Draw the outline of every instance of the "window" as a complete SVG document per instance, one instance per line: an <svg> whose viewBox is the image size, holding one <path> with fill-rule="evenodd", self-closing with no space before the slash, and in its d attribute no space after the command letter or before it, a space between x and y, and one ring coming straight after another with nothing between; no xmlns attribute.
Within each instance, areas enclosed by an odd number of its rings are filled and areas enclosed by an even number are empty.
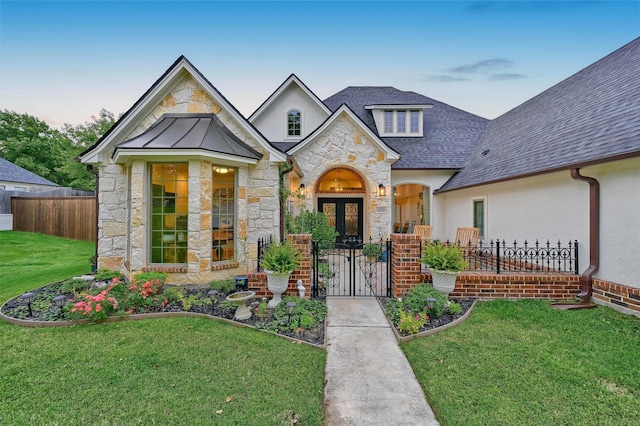
<svg viewBox="0 0 640 426"><path fill-rule="evenodd" d="M188 212L188 163L160 163L150 165L151 173L151 263L187 263L187 244L188 236L187 232Z"/></svg>
<svg viewBox="0 0 640 426"><path fill-rule="evenodd" d="M387 133L393 133L394 128L393 127L393 111L384 111L384 132Z"/></svg>
<svg viewBox="0 0 640 426"><path fill-rule="evenodd" d="M15 186L13 190L15 191L26 192L28 191L28 188L23 186Z"/></svg>
<svg viewBox="0 0 640 426"><path fill-rule="evenodd" d="M6 188L6 186L4 185L0 185L0 190L5 190Z"/></svg>
<svg viewBox="0 0 640 426"><path fill-rule="evenodd" d="M293 109L295 110L290 110L287 114L287 136L301 136L301 115L300 111Z"/></svg>
<svg viewBox="0 0 640 426"><path fill-rule="evenodd" d="M473 200L473 226L479 229L479 235L480 239L484 239L485 235L484 234L484 200Z"/></svg>
<svg viewBox="0 0 640 426"><path fill-rule="evenodd" d="M397 114L397 133L405 133L406 131L406 111L398 111Z"/></svg>
<svg viewBox="0 0 640 426"><path fill-rule="evenodd" d="M212 191L212 261L216 262L220 261L230 260L234 259L235 223L235 169L221 166L213 166Z"/></svg>
<svg viewBox="0 0 640 426"><path fill-rule="evenodd" d="M413 133L418 133L419 131L419 111L410 111L410 132Z"/></svg>

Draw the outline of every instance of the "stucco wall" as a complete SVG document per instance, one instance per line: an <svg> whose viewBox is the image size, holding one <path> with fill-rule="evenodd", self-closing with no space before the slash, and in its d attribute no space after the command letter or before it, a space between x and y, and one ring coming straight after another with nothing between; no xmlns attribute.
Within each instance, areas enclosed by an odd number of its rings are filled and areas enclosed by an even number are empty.
<svg viewBox="0 0 640 426"><path fill-rule="evenodd" d="M355 123L344 114L338 119L320 135L294 155L304 174L301 180L307 187L307 198L304 202L309 210L317 209L317 196L333 196L333 194L315 194L314 188L322 174L333 167L348 167L360 174L365 179L366 191L364 195L364 238L371 237L375 239L389 236L391 231L391 163L387 160L383 151L364 134ZM383 184L386 189L386 196L378 196L378 184ZM346 196L355 196L353 193Z"/></svg>
<svg viewBox="0 0 640 426"><path fill-rule="evenodd" d="M445 209L444 238L453 239L457 226L473 226L473 199L485 199L486 228L487 240L499 238L511 243L515 239L520 242L526 239L530 242L550 240L554 242L560 241L564 244L570 240L577 239L580 247L579 266L581 274L589 265L589 185L585 182L573 180L568 170L537 177L533 177L440 194L435 197ZM595 278L640 289L640 264L634 247L640 246L640 224L638 212L640 208L640 193L637 189L640 178L640 159L630 159L581 169L582 175L594 177L600 182L600 266Z"/></svg>
<svg viewBox="0 0 640 426"><path fill-rule="evenodd" d="M600 182L600 199L601 203L600 218L600 267L595 276L599 279L640 289L640 263L637 249L640 245L640 166L640 158L609 163L605 165L585 168L580 171L582 175L594 177ZM583 187L588 187L587 183L582 183Z"/></svg>
<svg viewBox="0 0 640 426"><path fill-rule="evenodd" d="M293 141L302 139L313 131L327 119L328 115L325 111L298 86L294 84L290 86L269 106L268 110L265 111L256 119L252 123L269 141ZM287 129L287 112L292 109L298 109L301 113L301 136L296 138L289 138L286 133Z"/></svg>

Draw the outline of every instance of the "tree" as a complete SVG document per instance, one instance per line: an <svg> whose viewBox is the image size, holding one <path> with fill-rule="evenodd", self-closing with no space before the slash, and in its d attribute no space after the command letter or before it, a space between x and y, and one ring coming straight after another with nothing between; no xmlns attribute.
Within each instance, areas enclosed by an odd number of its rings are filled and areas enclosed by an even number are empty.
<svg viewBox="0 0 640 426"><path fill-rule="evenodd" d="M114 114L102 108L98 117L92 116L92 120L79 125L73 126L69 124L64 124L63 131L71 141L72 145L69 154L73 161L69 161L64 164L63 170L68 180L68 185L75 188L95 190L95 177L87 170L86 165L75 160L83 151L90 147L95 143L115 124L116 120Z"/></svg>
<svg viewBox="0 0 640 426"><path fill-rule="evenodd" d="M27 114L19 114L15 112L6 110L0 112L0 156L11 162L62 186L68 186L80 189L95 190L95 177L86 169L86 165L75 161L79 154L94 144L112 127L116 120L113 113L102 109L98 117L92 116L92 120L76 126L65 124L62 131L50 127L47 123Z"/></svg>
<svg viewBox="0 0 640 426"><path fill-rule="evenodd" d="M15 112L5 110L0 113L0 156L11 162L49 180L62 185L64 180L60 174L60 169L66 160L66 156L71 146L71 141L59 131L51 128L46 123L26 114L19 114Z"/></svg>

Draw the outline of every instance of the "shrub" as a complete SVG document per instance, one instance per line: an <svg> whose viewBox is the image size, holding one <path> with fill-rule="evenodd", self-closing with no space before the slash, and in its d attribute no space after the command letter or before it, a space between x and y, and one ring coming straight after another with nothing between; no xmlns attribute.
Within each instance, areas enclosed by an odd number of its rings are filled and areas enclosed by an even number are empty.
<svg viewBox="0 0 640 426"><path fill-rule="evenodd" d="M62 293L72 293L77 294L88 289L89 285L88 281L81 279L71 279L66 281L60 286L59 291Z"/></svg>
<svg viewBox="0 0 640 426"><path fill-rule="evenodd" d="M450 302L448 308L449 312L453 315L459 314L462 312L462 308L461 305L455 302Z"/></svg>
<svg viewBox="0 0 640 426"><path fill-rule="evenodd" d="M265 269L278 273L290 272L299 268L301 258L297 249L289 242L282 243L272 242L266 250L264 250L260 265Z"/></svg>
<svg viewBox="0 0 640 426"><path fill-rule="evenodd" d="M430 314L435 317L440 316L444 313L447 303L447 297L433 288L430 284L422 283L410 290L404 297L402 302L406 310L409 310L414 312L418 312L424 309L427 304L427 298L432 297L436 299L435 306Z"/></svg>
<svg viewBox="0 0 640 426"><path fill-rule="evenodd" d="M422 252L421 257L421 262L434 269L455 272L462 272L466 267L466 263L464 259L463 252L457 245L444 245L439 241L428 244Z"/></svg>
<svg viewBox="0 0 640 426"><path fill-rule="evenodd" d="M228 279L213 281L210 286L212 290L216 290L220 293L224 293L227 294L232 293L235 289L235 280L229 277Z"/></svg>
<svg viewBox="0 0 640 426"><path fill-rule="evenodd" d="M420 329L424 326L429 318L424 312L420 312L415 313L411 312L407 312L400 308L398 313L399 321L397 327L400 332L406 335L414 334L418 333Z"/></svg>
<svg viewBox="0 0 640 426"><path fill-rule="evenodd" d="M71 309L69 315L72 318L85 318L94 321L100 320L106 318L117 311L119 307L119 302L114 294L109 294L113 289L125 286L118 281L118 278L114 278L111 284L105 289L94 295L83 293L80 296L81 300L75 303Z"/></svg>
<svg viewBox="0 0 640 426"><path fill-rule="evenodd" d="M334 227L329 225L328 219L324 213L315 211L310 211L303 209L300 214L294 217L288 215L286 219L286 228L288 233L299 234L311 234L313 240L318 242L318 248L321 250L329 250L334 249L335 239L339 234Z"/></svg>
<svg viewBox="0 0 640 426"><path fill-rule="evenodd" d="M170 286L163 291L162 295L165 301L165 305L171 303L181 301L184 297L184 292L182 288L175 286Z"/></svg>
<svg viewBox="0 0 640 426"><path fill-rule="evenodd" d="M119 271L115 270L110 270L105 268L101 268L99 269L98 269L94 277L95 281L110 281L114 278L116 278L120 279L121 275Z"/></svg>
<svg viewBox="0 0 640 426"><path fill-rule="evenodd" d="M363 248L363 254L368 257L372 257L377 258L381 256L382 252L382 248L378 244L372 243L368 243L370 244L366 244Z"/></svg>
<svg viewBox="0 0 640 426"><path fill-rule="evenodd" d="M151 271L143 272L138 274L133 278L132 282L144 283L148 281L160 281L163 285L168 277L168 274L163 272Z"/></svg>

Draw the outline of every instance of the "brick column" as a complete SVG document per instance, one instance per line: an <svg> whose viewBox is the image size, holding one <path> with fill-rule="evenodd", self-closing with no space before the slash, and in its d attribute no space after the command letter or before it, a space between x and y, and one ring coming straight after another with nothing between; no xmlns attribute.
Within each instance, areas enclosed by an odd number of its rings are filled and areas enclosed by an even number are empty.
<svg viewBox="0 0 640 426"><path fill-rule="evenodd" d="M391 234L392 248L392 254L391 259L392 265L392 290L394 297L401 297L403 293L408 291L421 282L420 265L420 236L415 234Z"/></svg>
<svg viewBox="0 0 640 426"><path fill-rule="evenodd" d="M290 277L287 290L283 295L298 295L297 284L297 280L301 279L302 283L306 290L305 294L305 298L309 299L311 295L311 234L292 234L287 236L288 242L294 245L301 255L300 269L293 271ZM270 297L273 295L268 291L266 275L264 272L254 272L247 273L249 280L249 289L256 292L256 297Z"/></svg>
<svg viewBox="0 0 640 426"><path fill-rule="evenodd" d="M312 237L311 234L292 234L287 236L287 240L294 245L301 255L300 269L293 271L290 277L287 292L287 294L298 294L297 285L297 280L302 279L302 285L306 288L305 298L310 298L311 290L311 241Z"/></svg>

